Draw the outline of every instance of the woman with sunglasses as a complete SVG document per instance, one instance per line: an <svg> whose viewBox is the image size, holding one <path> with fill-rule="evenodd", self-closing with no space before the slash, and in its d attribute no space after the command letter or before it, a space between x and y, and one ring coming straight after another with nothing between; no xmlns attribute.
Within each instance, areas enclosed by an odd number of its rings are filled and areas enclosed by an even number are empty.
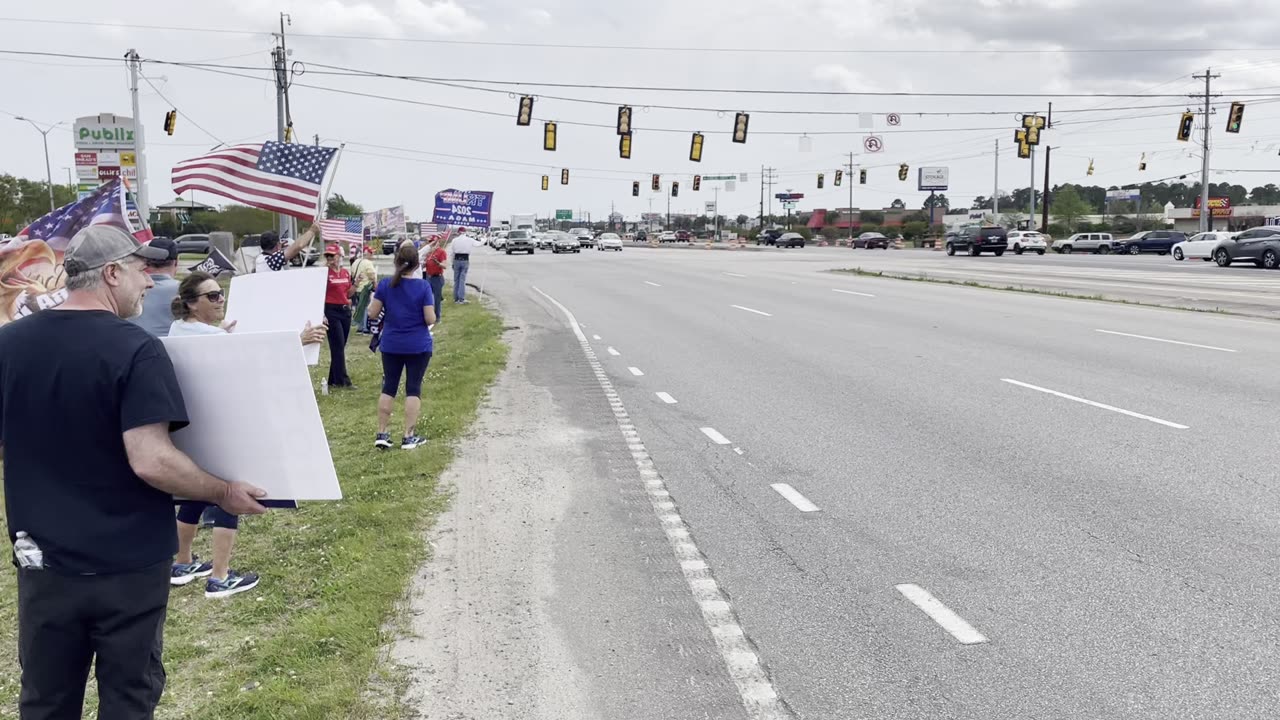
<svg viewBox="0 0 1280 720"><path fill-rule="evenodd" d="M171 585L185 585L198 578L207 578L205 596L211 598L223 598L249 590L258 584L259 576L253 573L240 573L230 569L229 565L238 527L238 517L230 514L215 505L191 501L178 503L177 524L179 547L171 573ZM235 322L223 322L226 295L212 275L195 270L181 282L171 308L175 319L170 328L169 336L220 335L234 330ZM213 524L213 563L201 562L192 553L192 546L199 527L200 516L208 508ZM309 322L301 333L302 344L320 343L326 338L326 327L313 327Z"/></svg>

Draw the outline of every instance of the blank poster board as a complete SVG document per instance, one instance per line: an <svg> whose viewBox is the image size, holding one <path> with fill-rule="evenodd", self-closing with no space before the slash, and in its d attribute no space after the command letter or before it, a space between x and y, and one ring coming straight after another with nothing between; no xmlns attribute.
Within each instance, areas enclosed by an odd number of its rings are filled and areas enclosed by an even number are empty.
<svg viewBox="0 0 1280 720"><path fill-rule="evenodd" d="M231 282L225 320L236 321L235 334L265 332L292 331L297 339L308 321L318 328L324 320L324 301L328 272L326 268L305 268L307 269L237 275ZM318 365L320 354L320 343L305 346L306 365Z"/></svg>
<svg viewBox="0 0 1280 720"><path fill-rule="evenodd" d="M265 489L272 500L339 500L342 495L297 331L240 334L238 327L236 332L220 335L163 338L184 396L191 425L171 435L176 446L188 454L202 469L225 479L243 481Z"/></svg>

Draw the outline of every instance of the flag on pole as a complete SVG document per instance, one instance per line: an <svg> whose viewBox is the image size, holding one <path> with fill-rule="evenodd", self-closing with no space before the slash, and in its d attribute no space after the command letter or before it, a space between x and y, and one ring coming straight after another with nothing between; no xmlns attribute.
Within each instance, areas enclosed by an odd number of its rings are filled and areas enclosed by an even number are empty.
<svg viewBox="0 0 1280 720"><path fill-rule="evenodd" d="M236 274L236 268L233 262L228 258L217 247L212 247L208 258L188 269L193 272L197 271L204 272L216 277L225 272Z"/></svg>
<svg viewBox="0 0 1280 720"><path fill-rule="evenodd" d="M321 198L321 183L338 149L328 147L271 142L261 144L243 145L220 148L199 157L178 163L172 170L173 190L180 195L194 189L211 193L255 207L292 216L309 223L317 217Z"/></svg>
<svg viewBox="0 0 1280 720"><path fill-rule="evenodd" d="M325 243L336 242L344 242L350 244L363 244L363 223L360 217L354 218L337 218L320 220L321 235Z"/></svg>

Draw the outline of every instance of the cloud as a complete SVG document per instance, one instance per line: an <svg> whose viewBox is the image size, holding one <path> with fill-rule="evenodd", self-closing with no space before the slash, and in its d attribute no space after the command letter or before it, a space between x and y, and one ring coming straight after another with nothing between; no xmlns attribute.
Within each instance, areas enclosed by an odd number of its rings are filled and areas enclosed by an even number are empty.
<svg viewBox="0 0 1280 720"><path fill-rule="evenodd" d="M538 8L529 8L524 11L524 16L532 23L539 26L546 26L550 25L552 18L551 13L544 9Z"/></svg>
<svg viewBox="0 0 1280 720"><path fill-rule="evenodd" d="M435 2L424 2L420 0L396 0L395 6L397 19L403 23L423 30L429 33L441 35L468 34L478 32L485 28L485 23L452 0L439 0Z"/></svg>

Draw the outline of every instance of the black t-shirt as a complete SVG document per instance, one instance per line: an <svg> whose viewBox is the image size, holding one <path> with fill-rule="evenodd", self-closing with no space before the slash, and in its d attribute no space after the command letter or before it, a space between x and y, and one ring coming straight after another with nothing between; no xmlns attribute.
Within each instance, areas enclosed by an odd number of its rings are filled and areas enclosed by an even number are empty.
<svg viewBox="0 0 1280 720"><path fill-rule="evenodd" d="M25 530L43 550L46 569L68 574L106 574L137 570L168 560L176 553L176 535L172 497L143 482L130 468L122 432L150 424L168 423L172 431L187 425L188 417L174 370L162 343L138 326L105 311L45 310L0 327L0 438L4 446L4 485L9 539Z"/></svg>

